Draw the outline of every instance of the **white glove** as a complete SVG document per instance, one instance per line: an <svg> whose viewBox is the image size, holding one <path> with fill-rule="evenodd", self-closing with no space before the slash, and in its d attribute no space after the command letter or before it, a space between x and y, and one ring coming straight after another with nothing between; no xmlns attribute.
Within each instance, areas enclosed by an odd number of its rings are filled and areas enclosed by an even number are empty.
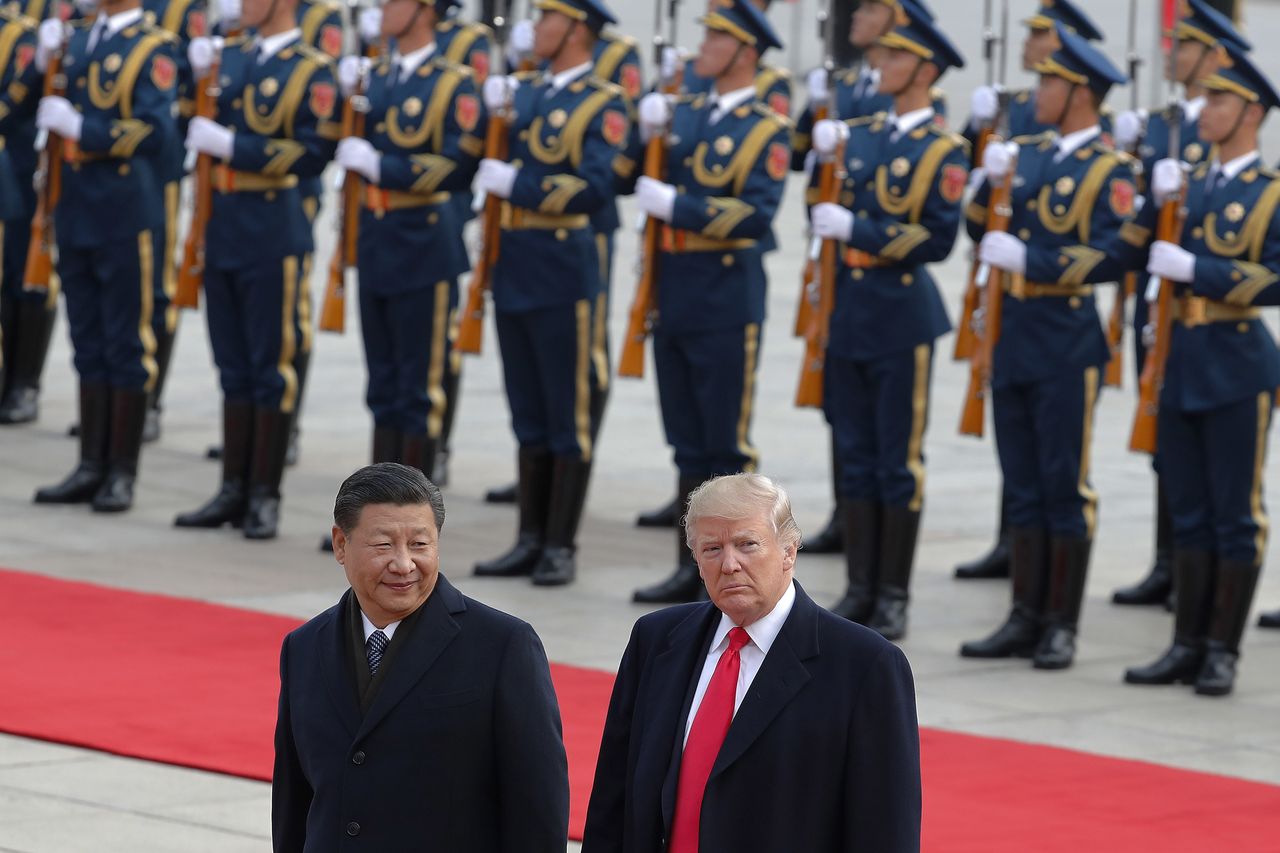
<svg viewBox="0 0 1280 853"><path fill-rule="evenodd" d="M1017 238L1005 232L992 231L983 236L978 248L978 256L979 260L992 266L1014 273L1025 273L1027 249L1025 244Z"/></svg>
<svg viewBox="0 0 1280 853"><path fill-rule="evenodd" d="M37 44L35 56L36 69L42 73L46 71L50 58L63 48L65 37L65 26L57 17L43 20L37 29Z"/></svg>
<svg viewBox="0 0 1280 853"><path fill-rule="evenodd" d="M362 79L371 66L371 60L364 56L346 55L339 61L337 72L338 83L345 99L349 98L359 90Z"/></svg>
<svg viewBox="0 0 1280 853"><path fill-rule="evenodd" d="M851 239L854 225L854 215L852 211L840 205L832 203L819 203L812 208L811 215L811 227L814 235L825 240L834 240L847 241Z"/></svg>
<svg viewBox="0 0 1280 853"><path fill-rule="evenodd" d="M519 81L511 76L491 75L484 81L482 93L486 108L491 112L497 112L505 109L510 102L519 87Z"/></svg>
<svg viewBox="0 0 1280 853"><path fill-rule="evenodd" d="M672 110L670 102L667 96L656 92L651 92L640 99L638 106L638 114L642 141L647 142L652 138L665 133L672 116Z"/></svg>
<svg viewBox="0 0 1280 853"><path fill-rule="evenodd" d="M664 80L669 80L674 78L680 69L681 65L681 57L679 47L669 45L663 48L661 60L661 75Z"/></svg>
<svg viewBox="0 0 1280 853"><path fill-rule="evenodd" d="M992 122L997 115L999 102L997 88L990 86L981 86L974 90L971 96L971 120L978 124L986 124Z"/></svg>
<svg viewBox="0 0 1280 853"><path fill-rule="evenodd" d="M523 55L532 51L534 44L534 23L528 19L522 19L512 27L509 40L509 49L517 55Z"/></svg>
<svg viewBox="0 0 1280 853"><path fill-rule="evenodd" d="M1169 158L1164 158L1155 163L1152 170L1151 181L1152 194L1157 205L1161 206L1172 196L1180 192L1183 188L1185 172L1189 169L1187 165L1175 159Z"/></svg>
<svg viewBox="0 0 1280 853"><path fill-rule="evenodd" d="M825 67L818 67L809 72L806 78L806 85L810 103L824 101L828 96L828 75Z"/></svg>
<svg viewBox="0 0 1280 853"><path fill-rule="evenodd" d="M1195 255L1175 244L1164 241L1155 241L1151 247L1147 269L1150 274L1169 281L1188 283L1193 282L1195 271Z"/></svg>
<svg viewBox="0 0 1280 853"><path fill-rule="evenodd" d="M673 216L677 191L675 186L644 176L638 179L635 194L638 205L645 214L665 222L670 222Z"/></svg>
<svg viewBox="0 0 1280 853"><path fill-rule="evenodd" d="M1136 145L1143 132L1147 116L1145 110L1127 110L1117 115L1113 125L1113 136L1116 148L1123 150L1132 150Z"/></svg>
<svg viewBox="0 0 1280 853"><path fill-rule="evenodd" d="M58 96L42 97L38 105L36 116L36 126L70 140L79 142L83 123L83 117L66 98Z"/></svg>
<svg viewBox="0 0 1280 853"><path fill-rule="evenodd" d="M519 169L509 163L493 159L484 159L480 162L475 182L476 189L481 192L505 199L510 197Z"/></svg>
<svg viewBox="0 0 1280 853"><path fill-rule="evenodd" d="M234 130L221 125L212 120L198 116L191 119L184 146L189 150L209 154L220 159L226 160L232 156L234 141Z"/></svg>
<svg viewBox="0 0 1280 853"><path fill-rule="evenodd" d="M349 171L357 173L376 185L380 179L380 167L381 155L369 141L359 137L346 137L341 140L336 149L335 160L339 166Z"/></svg>
<svg viewBox="0 0 1280 853"><path fill-rule="evenodd" d="M239 22L241 18L241 0L218 0L218 7L220 18L224 25L230 22Z"/></svg>
<svg viewBox="0 0 1280 853"><path fill-rule="evenodd" d="M381 36L381 29L382 11L380 7L372 7L361 10L358 19L358 31L361 38L366 42L376 42Z"/></svg>
<svg viewBox="0 0 1280 853"><path fill-rule="evenodd" d="M985 147L982 166L989 181L996 182L1002 181L1009 173L1014 165L1019 147L1010 141L1003 143L990 143Z"/></svg>
<svg viewBox="0 0 1280 853"><path fill-rule="evenodd" d="M188 59L192 69L194 77L198 80L206 76L216 60L221 48L221 38L201 37L193 38L188 47Z"/></svg>
<svg viewBox="0 0 1280 853"><path fill-rule="evenodd" d="M813 129L811 140L813 149L821 156L828 156L834 153L842 142L846 141L849 137L849 127L844 123L828 119L824 119L816 123Z"/></svg>

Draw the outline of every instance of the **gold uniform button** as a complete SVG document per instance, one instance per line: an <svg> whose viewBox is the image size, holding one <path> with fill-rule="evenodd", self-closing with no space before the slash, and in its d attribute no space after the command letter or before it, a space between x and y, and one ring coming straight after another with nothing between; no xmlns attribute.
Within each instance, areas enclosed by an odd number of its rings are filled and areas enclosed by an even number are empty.
<svg viewBox="0 0 1280 853"><path fill-rule="evenodd" d="M897 226L891 226L886 227L886 234L890 236L894 236L899 232Z"/></svg>
<svg viewBox="0 0 1280 853"><path fill-rule="evenodd" d="M1058 262L1060 266L1064 267L1069 265L1070 259L1064 256L1059 256Z"/></svg>
<svg viewBox="0 0 1280 853"><path fill-rule="evenodd" d="M126 176L130 173L130 168L128 164L121 164L118 169L118 174L122 176Z"/></svg>
<svg viewBox="0 0 1280 853"><path fill-rule="evenodd" d="M1027 210L1031 211L1035 211L1037 206L1036 200L1032 199L1027 202L1026 206Z"/></svg>
<svg viewBox="0 0 1280 853"><path fill-rule="evenodd" d="M864 275L864 271L860 268L856 268L852 270L851 276L855 280L861 280Z"/></svg>
<svg viewBox="0 0 1280 853"><path fill-rule="evenodd" d="M1018 236L1020 240L1026 241L1031 238L1031 234L1030 229L1023 228L1018 231Z"/></svg>
<svg viewBox="0 0 1280 853"><path fill-rule="evenodd" d="M1069 306L1073 309L1077 309L1081 307L1082 301L1079 296L1073 296L1069 298Z"/></svg>
<svg viewBox="0 0 1280 853"><path fill-rule="evenodd" d="M562 228L557 228L555 231L555 236L558 241L563 241L567 239L568 233L566 229Z"/></svg>
<svg viewBox="0 0 1280 853"><path fill-rule="evenodd" d="M1234 281L1240 281L1243 277L1242 273L1238 270L1233 270L1230 277Z"/></svg>
<svg viewBox="0 0 1280 853"><path fill-rule="evenodd" d="M1066 214L1066 205L1056 205L1053 209L1054 213L1059 216Z"/></svg>
<svg viewBox="0 0 1280 853"><path fill-rule="evenodd" d="M434 225L438 223L439 217L438 213L432 211L427 218L428 225Z"/></svg>
<svg viewBox="0 0 1280 853"><path fill-rule="evenodd" d="M523 130L519 132L518 136L521 141L527 140L529 136L529 132L527 130Z"/></svg>
<svg viewBox="0 0 1280 853"><path fill-rule="evenodd" d="M273 190L267 190L264 195L266 201L274 201L276 197L276 192Z"/></svg>
<svg viewBox="0 0 1280 853"><path fill-rule="evenodd" d="M1249 324L1246 322L1240 322L1237 327L1237 331L1242 334L1249 332Z"/></svg>
<svg viewBox="0 0 1280 853"><path fill-rule="evenodd" d="M1198 226L1193 228L1191 234L1193 238L1198 240L1203 238L1204 234L1204 229Z"/></svg>
<svg viewBox="0 0 1280 853"><path fill-rule="evenodd" d="M235 109L240 109L243 103L241 98L237 98L232 100L231 106Z"/></svg>
<svg viewBox="0 0 1280 853"><path fill-rule="evenodd" d="M729 267L733 266L735 260L733 254L724 254L721 259L723 267Z"/></svg>
<svg viewBox="0 0 1280 853"><path fill-rule="evenodd" d="M908 273L901 276L901 282L903 286L910 286L914 282L914 278L912 274Z"/></svg>

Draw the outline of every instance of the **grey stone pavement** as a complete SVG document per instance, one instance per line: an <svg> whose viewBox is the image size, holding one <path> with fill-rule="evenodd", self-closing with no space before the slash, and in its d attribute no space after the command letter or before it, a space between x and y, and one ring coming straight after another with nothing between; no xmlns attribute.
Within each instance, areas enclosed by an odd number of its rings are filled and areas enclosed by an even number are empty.
<svg viewBox="0 0 1280 853"><path fill-rule="evenodd" d="M1059 675L1032 671L1025 662L974 663L956 657L957 645L994 627L1008 608L1008 587L1001 582L957 583L950 576L952 565L987 548L994 532L998 481L992 444L955 434L968 370L950 361L951 336L938 342L929 433L927 503L913 592L911 634L902 644L916 672L921 725L1054 745L1280 784L1280 633L1248 631L1237 695L1220 701L1198 699L1185 689L1136 689L1120 685L1122 667L1152 659L1169 641L1170 618L1161 611L1110 606L1109 590L1144 573L1150 556L1152 487L1147 460L1125 450L1134 401L1131 363L1123 390L1103 394L1095 427L1093 484L1101 496L1100 521L1076 667ZM219 397L202 316L184 315L166 407L163 439L145 450L136 509L122 517L103 517L79 508L37 508L29 502L34 487L60 478L74 462L75 446L64 434L76 411L66 329L57 331L39 423L0 434L0 565L48 575L181 596L306 618L332 604L344 587L341 568L315 548L330 524L331 500L342 477L366 461L369 433L357 323L350 313L346 336L318 335L304 416L301 464L287 472L282 537L273 543L251 543L228 531L179 532L170 525L174 512L199 504L217 487L218 466L203 459L204 449L218 438ZM614 669L634 619L645 611L629 603L630 589L667 573L675 551L671 533L635 529L633 515L669 498L675 478L660 429L652 378L616 381L605 424L581 539L579 582L562 590L541 590L522 582L468 578L471 562L506 548L514 530L514 511L482 503L483 490L511 479L514 453L491 326L482 357L467 359L444 532L444 570L465 592L533 622L556 661ZM247 851L268 848L269 787L260 783L0 735L0 851ZM752 433L767 472L789 488L802 528L823 524L830 507L827 434L818 414L791 405L802 348L790 335L803 247L797 231L783 224L782 250L769 259L772 286ZM796 575L817 601L830 602L843 590L839 558L801 555ZM976 56L981 6L976 0L934 0L956 41ZM636 237L620 234L612 324L614 342L621 335L631 294ZM953 313L959 301L969 243L962 236L950 261L934 271ZM1255 39L1280 25L1280 7L1251 1L1246 16ZM1118 41L1124 40L1124 4L1086 3ZM618 4L632 32L648 33L648 4ZM793 180L778 223L802 220L800 184ZM1264 573L1258 607L1280 607L1280 577ZM980 82L980 68L949 80L953 93ZM328 219L319 228L322 261L333 242ZM781 4L780 29L789 34L789 4ZM1280 73L1280 60L1266 53L1263 62ZM1279 483L1274 453L1267 481ZM1278 547L1273 540L1267 563L1275 566Z"/></svg>

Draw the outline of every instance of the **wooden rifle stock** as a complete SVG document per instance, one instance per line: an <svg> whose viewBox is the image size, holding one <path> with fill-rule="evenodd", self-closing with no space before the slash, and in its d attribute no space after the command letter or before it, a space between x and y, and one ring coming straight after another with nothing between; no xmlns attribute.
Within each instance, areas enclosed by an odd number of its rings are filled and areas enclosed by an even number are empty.
<svg viewBox="0 0 1280 853"><path fill-rule="evenodd" d="M1130 450L1155 454L1157 444L1157 424L1159 397L1163 383L1170 349L1173 323L1173 284L1161 279L1158 297L1152 317L1154 328L1154 339L1148 348L1139 382L1139 400L1130 438ZM1177 196L1167 200L1160 210L1156 239L1176 243L1180 242L1184 212L1181 197Z"/></svg>
<svg viewBox="0 0 1280 853"><path fill-rule="evenodd" d="M1137 273L1131 272L1126 274L1116 293L1116 297L1109 315L1106 336L1111 355L1105 370L1104 385L1108 387L1123 387L1123 339L1127 299L1136 292Z"/></svg>
<svg viewBox="0 0 1280 853"><path fill-rule="evenodd" d="M62 168L65 152L62 137L48 132L44 149L40 152L38 173L42 178L37 195L37 205L33 218L22 289L29 291L48 292L53 269L54 224L53 214L60 197ZM43 84L43 95L47 97L65 94L65 80L61 68L61 52L50 57Z"/></svg>
<svg viewBox="0 0 1280 853"><path fill-rule="evenodd" d="M818 259L807 257L802 270L802 279L797 306L795 323L793 333L794 337L805 337L811 322L811 314L814 297L813 292L818 285L819 269ZM825 181L834 174L833 170L824 171L820 169L818 185L820 199L827 199L829 190ZM825 102L814 108L814 125L823 120L829 118L829 107Z"/></svg>
<svg viewBox="0 0 1280 853"><path fill-rule="evenodd" d="M338 241L330 261L328 278L319 327L323 331L341 333L345 331L346 294L345 289L347 272L356 267L360 206L364 183L360 176L349 171L344 174L341 190L342 207ZM364 137L365 111L357 108L358 100L364 97L362 91L345 100L342 117L342 137Z"/></svg>
<svg viewBox="0 0 1280 853"><path fill-rule="evenodd" d="M479 354L482 348L485 295L490 288L493 271L497 261L501 236L501 223L502 199L490 194L486 197L481 220L482 247L469 284L466 302L460 321L457 342L458 349L464 353ZM485 159L507 160L509 141L506 114L494 113L489 118L486 132Z"/></svg>
<svg viewBox="0 0 1280 853"><path fill-rule="evenodd" d="M810 252L810 261L816 268L816 287L807 287L806 299L810 307L805 335L805 350L795 401L797 407L822 408L826 351L829 338L830 320L834 309L836 282L838 267L838 243L834 240L822 240L817 253ZM842 141L831 160L820 165L819 180L821 191L820 203L839 203L839 192L842 181L845 146ZM855 265L869 259L863 253L853 252Z"/></svg>
<svg viewBox="0 0 1280 853"><path fill-rule="evenodd" d="M985 285L981 280L982 269L974 279L974 284L981 289L981 305L975 309L976 338L974 351L970 359L970 377L959 427L960 434L980 437L984 436L985 416L985 402L990 382L995 348L1001 334L1004 288L1003 271L988 265L983 267L987 273ZM1001 183L993 187L989 203L986 227L987 232L1007 231L1012 213L1010 197L1013 177L1017 166L1011 166L1009 173Z"/></svg>
<svg viewBox="0 0 1280 853"><path fill-rule="evenodd" d="M971 358L977 343L977 336L973 327L974 314L979 305L980 295L976 279L980 265L975 259L971 264L962 303L961 316L957 325L953 360L960 361ZM981 165L983 154L993 132L992 127L984 127L979 133L975 143L973 163Z"/></svg>
<svg viewBox="0 0 1280 853"><path fill-rule="evenodd" d="M203 152L198 155L195 168L194 201L193 215L184 245L174 302L180 308L197 308L204 275L207 225L211 216L213 155ZM216 116L220 62L216 60L210 65L208 73L197 83L196 102L196 115L213 120Z"/></svg>
<svg viewBox="0 0 1280 853"><path fill-rule="evenodd" d="M644 378L644 365L645 341L649 334L656 305L656 290L661 247L662 221L649 216L645 222L642 241L641 270L629 315L628 325L619 362L619 376L633 378ZM664 180L667 149L665 135L659 134L648 141L645 154L644 174L657 180Z"/></svg>

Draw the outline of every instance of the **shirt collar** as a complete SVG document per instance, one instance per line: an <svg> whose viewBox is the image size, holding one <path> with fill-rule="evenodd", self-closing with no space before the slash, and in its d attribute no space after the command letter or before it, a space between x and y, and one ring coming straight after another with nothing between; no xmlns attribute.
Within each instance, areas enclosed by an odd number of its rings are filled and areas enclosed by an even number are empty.
<svg viewBox="0 0 1280 853"><path fill-rule="evenodd" d="M553 92L557 92L563 89L579 77L590 71L593 63L589 61L550 76L550 87Z"/></svg>
<svg viewBox="0 0 1280 853"><path fill-rule="evenodd" d="M264 61L278 53L301 36L301 29L295 28L270 36L261 38L258 42L258 51L259 61Z"/></svg>
<svg viewBox="0 0 1280 853"><path fill-rule="evenodd" d="M1259 151L1255 150L1236 158L1223 164L1215 160L1209 172L1219 172L1225 176L1227 180L1232 180L1260 157Z"/></svg>
<svg viewBox="0 0 1280 853"><path fill-rule="evenodd" d="M1062 155L1070 155L1100 134L1101 130L1100 126L1096 124L1083 129L1060 137L1057 142L1057 148Z"/></svg>
<svg viewBox="0 0 1280 853"><path fill-rule="evenodd" d="M364 637L366 643L375 630L381 630L390 642L395 631L401 620L394 621L382 628L378 629L361 610L361 615Z"/></svg>
<svg viewBox="0 0 1280 853"><path fill-rule="evenodd" d="M796 598L794 582L789 583L781 598L770 612L745 628L753 644L757 646L763 655L767 655L786 621ZM723 614L713 637L711 652L722 651L727 642L728 633L736 626L727 614Z"/></svg>
<svg viewBox="0 0 1280 853"><path fill-rule="evenodd" d="M911 111L901 116L891 116L895 132L901 135L905 135L932 120L935 111L932 106Z"/></svg>
<svg viewBox="0 0 1280 853"><path fill-rule="evenodd" d="M94 26L97 27L100 22L105 21L107 30L106 36L112 36L129 26L141 20L143 15L143 10L140 6L109 16L99 14Z"/></svg>
<svg viewBox="0 0 1280 853"><path fill-rule="evenodd" d="M1203 108L1207 102L1207 96L1199 96L1183 102L1183 111L1184 117L1187 122L1193 122L1197 120Z"/></svg>
<svg viewBox="0 0 1280 853"><path fill-rule="evenodd" d="M755 96L755 88L754 84L724 93L716 94L714 100L714 109L722 115L727 114Z"/></svg>
<svg viewBox="0 0 1280 853"><path fill-rule="evenodd" d="M395 62L402 79L415 71L434 54L437 44L434 40L425 46L409 53L395 55Z"/></svg>

